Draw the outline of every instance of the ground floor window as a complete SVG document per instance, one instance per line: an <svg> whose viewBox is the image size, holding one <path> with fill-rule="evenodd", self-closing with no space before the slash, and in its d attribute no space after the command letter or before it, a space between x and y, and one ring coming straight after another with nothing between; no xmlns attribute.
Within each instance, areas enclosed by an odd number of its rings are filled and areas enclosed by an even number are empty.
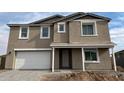
<svg viewBox="0 0 124 93"><path fill-rule="evenodd" d="M96 63L97 62L98 63L99 62L98 49L92 48L85 48L84 51L84 55L85 61L86 63L91 62Z"/></svg>

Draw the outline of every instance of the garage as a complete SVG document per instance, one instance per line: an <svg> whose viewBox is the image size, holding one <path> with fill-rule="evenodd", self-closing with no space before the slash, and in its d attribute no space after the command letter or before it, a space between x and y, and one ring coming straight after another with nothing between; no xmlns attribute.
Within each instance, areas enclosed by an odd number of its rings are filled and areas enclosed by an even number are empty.
<svg viewBox="0 0 124 93"><path fill-rule="evenodd" d="M50 69L51 67L50 55L50 51L36 51L38 52L34 51L16 51L15 54L15 69Z"/></svg>

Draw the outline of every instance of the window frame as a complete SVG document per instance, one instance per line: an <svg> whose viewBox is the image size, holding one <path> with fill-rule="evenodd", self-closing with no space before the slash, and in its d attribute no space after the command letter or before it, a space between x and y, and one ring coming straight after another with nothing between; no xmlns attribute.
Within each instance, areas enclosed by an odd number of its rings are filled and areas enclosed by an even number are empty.
<svg viewBox="0 0 124 93"><path fill-rule="evenodd" d="M61 22L59 23L58 24L58 33L65 33L66 31L66 27L65 22ZM64 25L64 31L60 31L59 27L60 29L60 25Z"/></svg>
<svg viewBox="0 0 124 93"><path fill-rule="evenodd" d="M83 52L84 50L84 63L100 63L99 52L97 48L84 48ZM97 61L87 61L85 58L85 49L95 49L96 51Z"/></svg>
<svg viewBox="0 0 124 93"><path fill-rule="evenodd" d="M91 21L93 20L89 21L91 20L85 20L81 21L81 36L92 36L90 37L94 36L98 36L97 31L97 26L96 21ZM93 24L91 25L93 25L93 30L94 34L90 35L84 35L83 32L83 24L86 25L84 24L89 25Z"/></svg>
<svg viewBox="0 0 124 93"><path fill-rule="evenodd" d="M23 39L21 40L25 39L29 39L29 27L27 26L21 26L20 28L19 35L19 39ZM27 37L23 37L21 36L22 34L22 28L27 28Z"/></svg>
<svg viewBox="0 0 124 93"><path fill-rule="evenodd" d="M50 27L48 26L41 26L40 29L40 39L49 39L50 37ZM48 27L48 37L43 37L43 33L42 35L43 31L43 27Z"/></svg>

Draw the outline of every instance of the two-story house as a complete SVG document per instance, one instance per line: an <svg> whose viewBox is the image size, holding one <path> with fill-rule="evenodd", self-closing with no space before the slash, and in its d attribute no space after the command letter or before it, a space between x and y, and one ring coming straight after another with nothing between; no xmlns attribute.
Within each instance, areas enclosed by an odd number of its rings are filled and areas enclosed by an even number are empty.
<svg viewBox="0 0 124 93"><path fill-rule="evenodd" d="M110 22L109 18L90 13L88 13L79 12L67 16L57 15L52 16L27 24L7 24L10 28L10 33L8 47L8 53L5 66L6 69L48 69L54 71L67 69L74 70L84 70L82 71L89 70L112 70L112 64L111 59L109 53L109 49L114 47L114 44L111 42L109 33L108 22Z"/></svg>

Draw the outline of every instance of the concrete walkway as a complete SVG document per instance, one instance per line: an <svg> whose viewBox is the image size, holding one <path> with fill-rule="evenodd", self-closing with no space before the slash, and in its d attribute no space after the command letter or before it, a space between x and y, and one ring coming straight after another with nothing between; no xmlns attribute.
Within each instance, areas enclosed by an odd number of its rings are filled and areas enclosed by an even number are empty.
<svg viewBox="0 0 124 93"><path fill-rule="evenodd" d="M41 80L41 76L52 72L49 71L43 71L37 70L39 71L35 70L26 70L28 71L22 70L10 70L8 71L7 71L0 73L0 81L40 81Z"/></svg>

